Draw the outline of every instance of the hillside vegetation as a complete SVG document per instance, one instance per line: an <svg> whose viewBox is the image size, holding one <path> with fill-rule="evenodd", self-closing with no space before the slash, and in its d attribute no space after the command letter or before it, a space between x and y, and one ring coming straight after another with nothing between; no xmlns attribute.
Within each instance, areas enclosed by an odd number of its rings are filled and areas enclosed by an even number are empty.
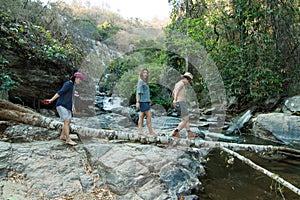
<svg viewBox="0 0 300 200"><path fill-rule="evenodd" d="M299 6L297 1L264 1L260 0L250 1L202 1L186 0L180 2L169 0L174 9L170 16L171 22L162 29L160 21L155 21L151 24L137 19L125 20L117 14L99 8L81 4L74 4L68 5L62 2L52 3L45 5L38 1L15 0L17 1L2 0L1 9L1 90L10 92L11 98L18 95L13 92L20 82L20 78L14 76L10 70L16 63L9 56L13 54L22 57L22 62L35 63L49 69L49 73L56 73L50 68L60 69L60 76L65 76L80 67L95 40L123 54L123 56L112 61L105 68L105 74L111 74L107 77L99 77L101 90L105 91L114 89L119 95L128 90L133 94L132 88L126 88L126 84L135 85L137 80L137 69L142 65L150 69L152 90L156 92L153 96L155 102L162 104L168 108L171 104L170 86L180 77L178 75L190 70L194 75L195 79L192 85L193 90L197 97L200 107L207 106L211 103L211 92L205 77L198 69L204 66L195 66L190 57L194 55L208 55L212 59L226 90L227 108L237 112L250 108L257 111L266 111L274 109L281 102L283 98L299 94L300 54ZM175 77L167 80L165 85L157 82L163 78L171 76ZM135 103L133 98L130 103Z"/></svg>

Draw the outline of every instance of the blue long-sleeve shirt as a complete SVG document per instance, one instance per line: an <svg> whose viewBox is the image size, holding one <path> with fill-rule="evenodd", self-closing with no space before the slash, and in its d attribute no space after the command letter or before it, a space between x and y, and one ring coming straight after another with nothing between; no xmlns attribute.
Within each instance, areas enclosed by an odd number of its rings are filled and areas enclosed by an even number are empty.
<svg viewBox="0 0 300 200"><path fill-rule="evenodd" d="M72 111L74 94L74 83L70 80L64 83L62 87L57 93L58 95L59 93L59 98L57 99L56 106L62 106L66 108L67 109Z"/></svg>

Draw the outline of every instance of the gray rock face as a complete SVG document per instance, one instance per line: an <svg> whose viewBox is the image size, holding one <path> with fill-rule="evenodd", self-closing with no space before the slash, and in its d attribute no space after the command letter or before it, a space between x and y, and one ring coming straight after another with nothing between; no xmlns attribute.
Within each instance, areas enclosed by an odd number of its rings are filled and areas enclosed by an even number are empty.
<svg viewBox="0 0 300 200"><path fill-rule="evenodd" d="M284 113L296 115L300 115L300 96L295 96L290 98L289 98L285 101L283 106L282 109Z"/></svg>
<svg viewBox="0 0 300 200"><path fill-rule="evenodd" d="M8 143L4 142L0 142L0 177L4 177L7 176L7 172L8 173L11 154L11 145Z"/></svg>
<svg viewBox="0 0 300 200"><path fill-rule="evenodd" d="M282 142L288 144L300 145L300 118L299 116L295 116L289 115L282 113L270 113L268 114L261 114L256 117L253 124L253 128L252 131L254 135L261 138L279 142Z"/></svg>
<svg viewBox="0 0 300 200"><path fill-rule="evenodd" d="M85 147L89 153L92 167L98 170L103 182L109 186L112 192L118 195L122 199L164 199L167 197L171 197L175 198L179 194L191 194L191 189L198 189L202 187L202 185L197 176L205 173L204 169L197 159L193 158L192 155L183 150L177 149L176 147L170 148L161 148L151 145L144 145L125 143L107 143L106 141L94 140L89 142Z"/></svg>
<svg viewBox="0 0 300 200"><path fill-rule="evenodd" d="M70 195L80 199L82 194L92 195L93 191L107 188L113 193L114 199L178 199L180 195L190 196L193 200L192 190L199 190L203 188L199 177L206 175L202 162L210 149L193 149L182 144L166 146L162 146L134 143L128 141L116 140L109 141L104 139L94 138L77 138L75 134L71 137L80 144L74 147L68 146L58 138L59 133L54 131L48 131L42 128L34 127L22 124L15 124L4 131L5 138L14 138L21 137L21 140L6 140L9 142L0 142L0 163L3 180L0 180L0 195L4 200L9 198L31 200L46 198L50 199ZM124 120L122 116L112 113L106 116L102 116L103 121L99 124L95 118L74 119L74 123L82 123L88 126L101 127L105 121L108 126L116 120ZM134 126L122 131L135 131ZM19 177L16 182L12 177ZM88 199L98 199L94 196ZM123 128L119 126L114 129Z"/></svg>
<svg viewBox="0 0 300 200"><path fill-rule="evenodd" d="M8 92L11 100L25 105L34 108L38 108L41 100L47 98L51 98L54 94L62 85L66 81L65 76L70 75L77 69L70 67L64 69L61 66L53 65L44 66L40 65L34 65L29 63L25 60L20 60L20 63L14 63L9 60L10 64L9 68L9 72L13 74L13 80L20 84L14 89ZM17 57L12 57L12 59L16 59Z"/></svg>
<svg viewBox="0 0 300 200"><path fill-rule="evenodd" d="M2 181L0 184L3 186L2 198L6 199L10 198L19 199L18 196L22 196L26 199L52 198L75 193L87 189L91 182L92 181L87 181L87 172L83 164L88 162L87 161L83 148L72 149L74 148L68 148L62 141L56 140L50 141L37 141L29 143L22 143L12 144L12 154L8 157L10 161L9 166L10 173L16 173L19 177L17 180L21 187L12 188L10 183Z"/></svg>

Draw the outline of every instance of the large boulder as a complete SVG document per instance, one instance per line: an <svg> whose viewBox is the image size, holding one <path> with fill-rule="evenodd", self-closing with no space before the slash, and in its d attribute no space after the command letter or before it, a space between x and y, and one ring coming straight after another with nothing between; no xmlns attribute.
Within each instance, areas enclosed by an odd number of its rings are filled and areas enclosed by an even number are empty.
<svg viewBox="0 0 300 200"><path fill-rule="evenodd" d="M283 112L289 114L296 115L300 115L300 96L293 96L295 97L291 97L286 100L285 101L283 106L282 109Z"/></svg>
<svg viewBox="0 0 300 200"><path fill-rule="evenodd" d="M300 144L300 117L298 116L289 115L282 113L270 113L266 114L262 114L258 115L254 120L253 118L253 126L252 133L256 136L263 139L270 140L276 142L282 142L286 144L290 144L299 146Z"/></svg>
<svg viewBox="0 0 300 200"><path fill-rule="evenodd" d="M3 179L0 180L0 196L6 199L36 200L41 199L60 199L74 196L74 199L104 199L93 194L106 188L113 193L114 199L179 199L180 196L184 196L188 199L196 199L195 192L204 190L200 178L206 175L204 166L206 162L205 157L210 153L210 148L191 148L182 144L175 144L162 146L136 143L122 140L111 140L88 137L80 137L80 142L75 134L71 134L72 139L78 141L78 145L74 147L67 146L64 141L58 139L59 131L48 130L44 128L16 123L4 129L0 139L5 142L0 142L0 174ZM125 118L110 112L105 120L103 115L97 123L97 118L79 118L74 123L95 127L102 127L100 123L105 121L108 123L114 120L121 120ZM119 126L125 132L131 130L133 134L136 129ZM78 198L79 194L94 195L87 198ZM159 120L161 125L164 120Z"/></svg>

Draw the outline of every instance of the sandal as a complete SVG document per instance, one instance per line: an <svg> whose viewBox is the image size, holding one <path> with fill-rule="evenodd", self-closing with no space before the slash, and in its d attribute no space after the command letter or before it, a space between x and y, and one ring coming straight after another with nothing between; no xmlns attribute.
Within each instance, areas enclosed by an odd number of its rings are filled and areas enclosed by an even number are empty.
<svg viewBox="0 0 300 200"><path fill-rule="evenodd" d="M72 146L76 146L77 144L77 143L71 140L70 141L66 141L66 144L68 144Z"/></svg>
<svg viewBox="0 0 300 200"><path fill-rule="evenodd" d="M172 134L173 137L182 138L181 135L180 135L178 130L174 130Z"/></svg>
<svg viewBox="0 0 300 200"><path fill-rule="evenodd" d="M188 132L188 138L192 138L199 137L198 135L194 133L190 130L186 131Z"/></svg>
<svg viewBox="0 0 300 200"><path fill-rule="evenodd" d="M59 139L62 140L66 140L66 136L64 135L62 136L60 136Z"/></svg>
<svg viewBox="0 0 300 200"><path fill-rule="evenodd" d="M156 137L159 135L153 132L148 134L155 137Z"/></svg>
<svg viewBox="0 0 300 200"><path fill-rule="evenodd" d="M145 133L143 132L138 132L139 135L145 136Z"/></svg>

